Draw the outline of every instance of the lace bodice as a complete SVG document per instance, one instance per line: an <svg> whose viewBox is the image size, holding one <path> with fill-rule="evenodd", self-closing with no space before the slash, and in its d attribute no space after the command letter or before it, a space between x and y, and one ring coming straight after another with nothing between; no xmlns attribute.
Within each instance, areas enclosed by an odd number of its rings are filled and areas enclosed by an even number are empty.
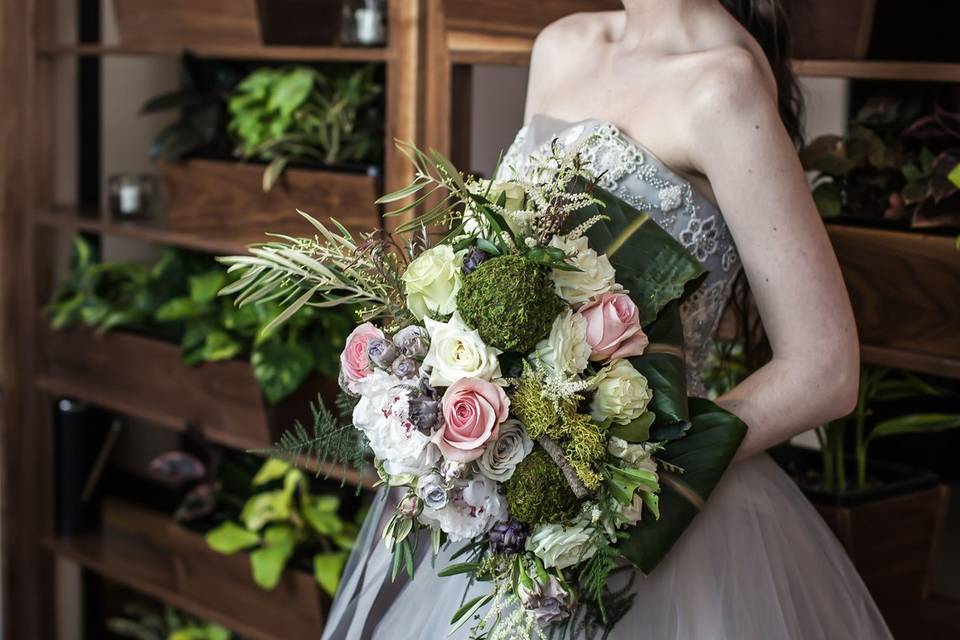
<svg viewBox="0 0 960 640"><path fill-rule="evenodd" d="M498 179L507 179L522 174L528 161L548 151L554 141L563 148L579 144L593 134L594 138L581 150L588 168L598 175L601 186L638 209L648 213L665 230L681 242L710 271L701 285L685 302L682 308L690 392L699 395L704 393L700 372L707 359L711 341L730 295L732 283L741 266L733 240L720 211L685 180L658 159L644 147L621 132L611 123L594 119L571 123L538 114L519 132L500 165Z"/></svg>

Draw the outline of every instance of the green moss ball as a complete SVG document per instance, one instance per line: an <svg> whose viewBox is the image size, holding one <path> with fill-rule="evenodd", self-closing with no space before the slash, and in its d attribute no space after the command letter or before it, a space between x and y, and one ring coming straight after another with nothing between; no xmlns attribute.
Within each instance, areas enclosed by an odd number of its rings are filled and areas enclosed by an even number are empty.
<svg viewBox="0 0 960 640"><path fill-rule="evenodd" d="M538 341L548 334L555 318L565 307L563 300L557 296L547 268L530 262L518 255L508 255L493 258L482 263L470 274L465 277L457 297L457 307L463 320L477 331L485 343L505 351L513 351L525 354L533 350Z"/></svg>
<svg viewBox="0 0 960 640"><path fill-rule="evenodd" d="M568 484L561 470L541 447L537 446L516 468L513 475L506 483L506 493L511 517L533 526L538 524L550 522L558 523L568 521L576 514L579 502Z"/></svg>

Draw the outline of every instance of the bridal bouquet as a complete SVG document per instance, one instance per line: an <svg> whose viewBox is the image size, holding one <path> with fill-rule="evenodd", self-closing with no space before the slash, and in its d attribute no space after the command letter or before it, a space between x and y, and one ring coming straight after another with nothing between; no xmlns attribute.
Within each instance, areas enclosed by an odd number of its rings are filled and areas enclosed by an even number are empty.
<svg viewBox="0 0 960 640"><path fill-rule="evenodd" d="M318 231L313 238L276 237L276 241L251 247L251 255L222 258L240 276L225 292L240 293L240 303L281 298L288 304L278 323L303 306L356 305L360 321L341 355L340 385L353 404L351 432L372 450L381 480L402 493L381 534L393 554L393 574L414 572L419 535L428 533L434 555L451 542L459 546L439 575L469 574L469 583L489 582L487 593L466 600L452 616L454 629L472 621L474 638L543 638L555 631L578 633L581 626L610 628L629 610L634 567L649 573L685 529L732 458L746 430L739 421L706 400L687 398L679 302L705 272L699 263L648 216L601 189L576 150L554 150L512 182L495 182L462 175L444 156L401 145L417 172L413 184L378 201L383 204L414 200L387 215L426 211L397 229L407 240L377 230L356 237L334 221L335 230L305 215ZM289 435L280 454L304 445Z"/></svg>

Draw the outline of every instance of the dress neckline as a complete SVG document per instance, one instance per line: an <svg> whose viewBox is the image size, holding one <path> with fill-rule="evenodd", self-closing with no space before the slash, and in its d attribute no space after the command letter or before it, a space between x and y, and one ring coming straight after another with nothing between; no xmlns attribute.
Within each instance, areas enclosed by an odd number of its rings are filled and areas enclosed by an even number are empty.
<svg viewBox="0 0 960 640"><path fill-rule="evenodd" d="M674 178L684 184L705 204L715 211L719 211L718 205L691 181L661 159L645 145L635 138L624 132L622 128L612 121L600 118L586 118L574 121L559 118L542 113L534 113L523 129L528 129L536 120L557 123L563 126L553 132L554 136L578 126L593 124L600 126L606 125L614 128L619 136L626 142L662 168Z"/></svg>

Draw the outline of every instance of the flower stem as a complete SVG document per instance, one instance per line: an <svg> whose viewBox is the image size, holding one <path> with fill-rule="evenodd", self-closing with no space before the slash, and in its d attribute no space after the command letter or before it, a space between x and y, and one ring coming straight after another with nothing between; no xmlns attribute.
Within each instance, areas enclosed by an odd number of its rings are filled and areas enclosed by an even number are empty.
<svg viewBox="0 0 960 640"><path fill-rule="evenodd" d="M536 439L538 443L542 447L561 470L571 489L578 499L585 499L590 493L580 480L575 471L566 459L560 446L553 440L546 436L542 436Z"/></svg>

